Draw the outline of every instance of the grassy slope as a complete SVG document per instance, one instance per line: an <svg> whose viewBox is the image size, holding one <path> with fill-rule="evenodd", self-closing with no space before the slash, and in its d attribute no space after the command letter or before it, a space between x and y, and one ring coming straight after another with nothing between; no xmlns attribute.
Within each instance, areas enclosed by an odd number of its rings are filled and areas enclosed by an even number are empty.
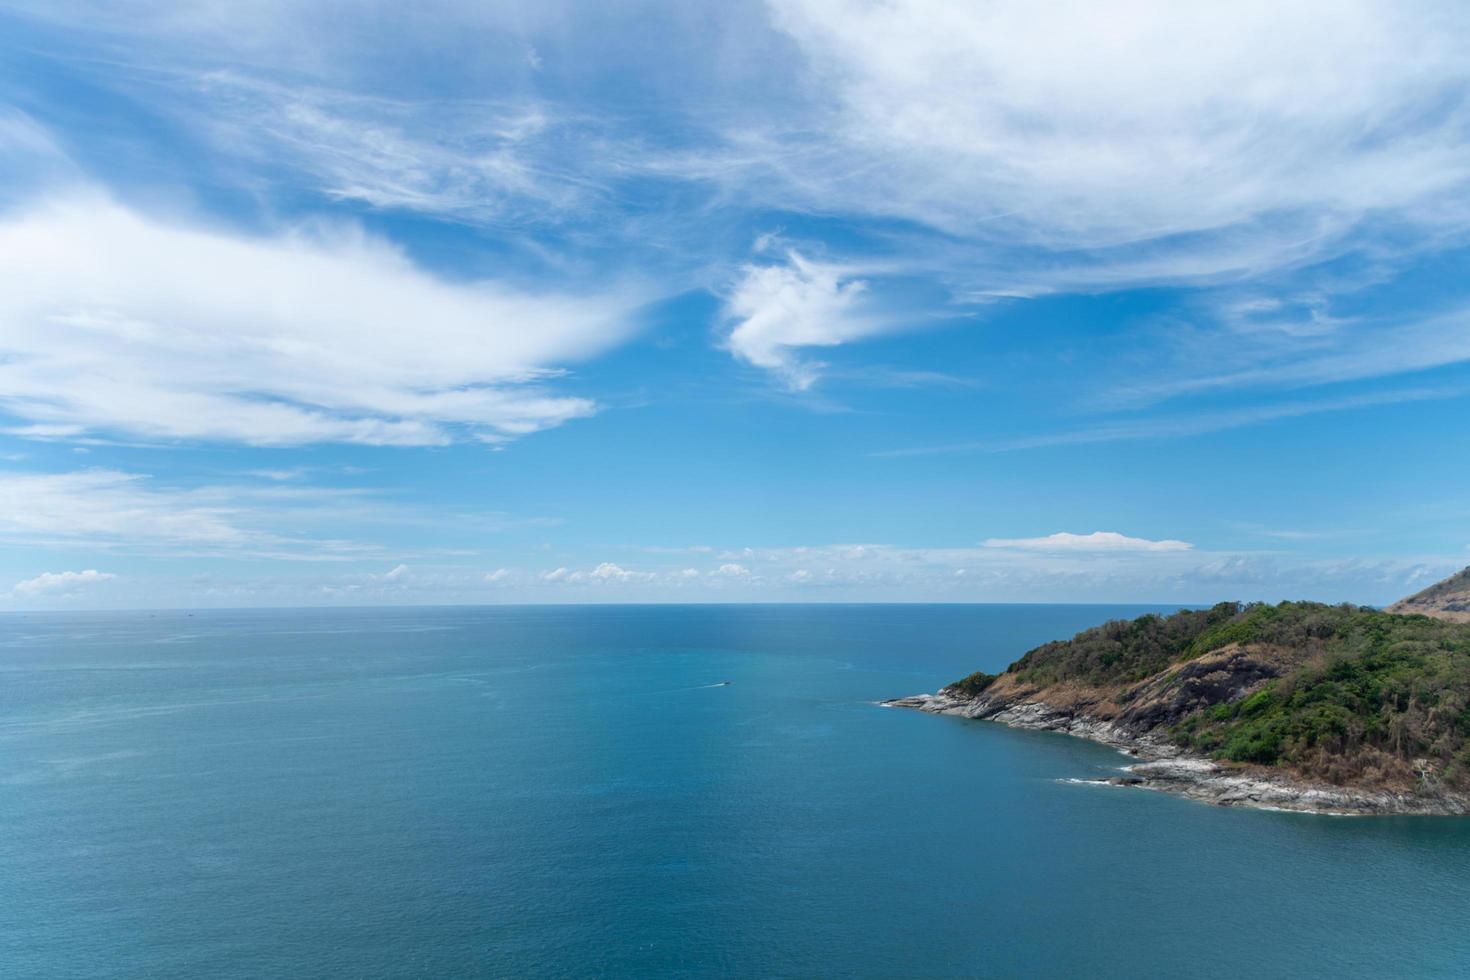
<svg viewBox="0 0 1470 980"><path fill-rule="evenodd" d="M1293 668L1234 701L1203 707L1170 728L1170 735L1181 744L1223 760L1283 766L1334 782L1400 782L1423 770L1450 787L1470 787L1470 625L1356 607L1301 603L1240 605L1226 602L1206 610L1112 622L1030 651L1006 671L1014 680L1039 689L1062 683L1123 691L1173 666L1229 647L1289 652ZM995 681L991 675L975 674L951 687L961 693L975 695Z"/></svg>
<svg viewBox="0 0 1470 980"><path fill-rule="evenodd" d="M1470 567L1451 577L1439 582L1420 592L1408 598L1405 602L1420 602L1437 600L1445 597L1470 591Z"/></svg>
<svg viewBox="0 0 1470 980"><path fill-rule="evenodd" d="M1406 614L1418 613L1459 622L1470 622L1470 567L1459 573L1395 604L1389 608L1390 612Z"/></svg>

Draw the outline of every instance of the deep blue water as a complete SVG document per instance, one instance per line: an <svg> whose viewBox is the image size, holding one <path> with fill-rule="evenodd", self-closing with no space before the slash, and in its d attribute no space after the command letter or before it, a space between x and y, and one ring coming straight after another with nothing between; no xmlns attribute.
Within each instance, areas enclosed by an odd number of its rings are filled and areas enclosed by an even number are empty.
<svg viewBox="0 0 1470 980"><path fill-rule="evenodd" d="M1470 820L1422 818L1349 819L1213 808L1143 791L1067 784L1123 765L1117 753L1073 738L875 707L873 700L930 689L977 668L998 669L1034 644L1139 608L1067 606L728 606L437 609L36 615L0 617L0 975L17 977L444 976L1468 976L1470 965Z"/></svg>

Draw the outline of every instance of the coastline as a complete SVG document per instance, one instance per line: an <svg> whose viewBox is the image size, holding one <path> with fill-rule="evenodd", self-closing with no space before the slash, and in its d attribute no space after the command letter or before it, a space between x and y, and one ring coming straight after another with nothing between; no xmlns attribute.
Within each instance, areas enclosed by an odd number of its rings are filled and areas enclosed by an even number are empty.
<svg viewBox="0 0 1470 980"><path fill-rule="evenodd" d="M1169 793L1209 804L1343 816L1400 815L1470 815L1470 794L1442 791L1434 793L1397 792L1386 789L1355 788L1302 780L1280 771L1258 766L1227 765L1187 752L1152 732L1139 733L1104 719L1035 700L1018 700L981 696L966 698L942 692L884 700L880 705L996 722L1014 728L1060 732L1105 744L1140 760L1124 768L1120 777L1076 781L1135 787Z"/></svg>

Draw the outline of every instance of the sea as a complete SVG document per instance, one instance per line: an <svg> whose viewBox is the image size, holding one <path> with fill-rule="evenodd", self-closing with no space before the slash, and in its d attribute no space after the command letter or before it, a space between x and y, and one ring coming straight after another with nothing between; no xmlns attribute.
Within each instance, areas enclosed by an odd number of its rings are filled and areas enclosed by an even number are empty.
<svg viewBox="0 0 1470 980"><path fill-rule="evenodd" d="M1470 977L1470 819L1431 817L1344 818L1214 807L1148 791L1071 782L1113 774L1127 759L1080 739L878 706L878 700L932 690L975 669L998 670L1038 643L1147 608L1090 605L727 605L425 608L32 614L0 615L0 977L386 977Z"/></svg>

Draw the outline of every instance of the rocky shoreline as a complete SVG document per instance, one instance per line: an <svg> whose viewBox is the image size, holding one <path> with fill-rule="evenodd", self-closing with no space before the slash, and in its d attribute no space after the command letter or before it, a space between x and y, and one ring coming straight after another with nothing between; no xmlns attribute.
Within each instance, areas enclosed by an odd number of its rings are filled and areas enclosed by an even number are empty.
<svg viewBox="0 0 1470 980"><path fill-rule="evenodd" d="M1136 731L1099 718L1039 701L981 696L968 698L942 691L881 702L885 706L992 721L1017 728L1056 731L1100 742L1141 760L1123 769L1123 774L1109 779L1084 781L1152 789L1211 804L1339 815L1470 815L1470 795L1449 791L1399 792L1383 789L1344 787L1295 779L1285 773L1257 766L1222 765L1207 758L1187 753L1155 733Z"/></svg>

